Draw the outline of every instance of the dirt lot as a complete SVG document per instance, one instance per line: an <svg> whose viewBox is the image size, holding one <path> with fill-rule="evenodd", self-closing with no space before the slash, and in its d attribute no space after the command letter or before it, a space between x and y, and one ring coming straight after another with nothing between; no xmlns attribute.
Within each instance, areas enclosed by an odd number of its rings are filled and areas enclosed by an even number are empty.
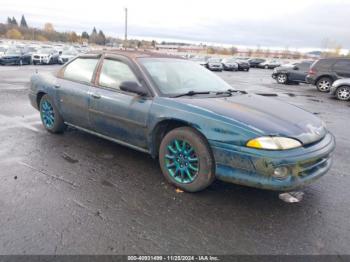
<svg viewBox="0 0 350 262"><path fill-rule="evenodd" d="M337 148L334 154L334 165L329 174L305 189L304 201L291 205L280 201L276 193L229 184L217 181L207 190L195 194L179 193L165 182L157 163L149 156L73 129L62 135L53 135L46 132L40 122L39 114L28 104L27 91L29 78L36 68L40 71L54 71L57 66L24 66L20 67L0 67L0 225L0 254L124 254L141 253L164 254L339 254L349 254L350 238L350 174L350 138L350 103L337 101L328 95L317 92L314 87L305 85L285 86L277 85L270 76L271 70L253 69L249 72L223 72L218 74L238 89L267 94L310 111L322 118L337 138Z"/></svg>

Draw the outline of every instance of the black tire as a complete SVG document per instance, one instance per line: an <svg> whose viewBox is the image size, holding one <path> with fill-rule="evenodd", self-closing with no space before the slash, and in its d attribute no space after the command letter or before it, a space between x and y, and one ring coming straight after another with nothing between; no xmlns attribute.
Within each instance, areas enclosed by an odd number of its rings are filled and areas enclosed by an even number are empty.
<svg viewBox="0 0 350 262"><path fill-rule="evenodd" d="M19 67L20 66L23 66L23 60L21 58L18 62Z"/></svg>
<svg viewBox="0 0 350 262"><path fill-rule="evenodd" d="M48 131L52 133L63 133L66 128L66 126L63 119L52 100L48 95L44 95L41 99L39 105L40 114L43 125L46 129ZM53 124L51 125L49 125L45 122L44 117L44 111L43 106L45 103L49 103L52 107L53 115Z"/></svg>
<svg viewBox="0 0 350 262"><path fill-rule="evenodd" d="M215 165L213 156L209 145L207 141L199 132L192 128L188 127L181 127L172 130L166 134L161 143L159 151L159 163L164 176L169 182L178 188L188 192L198 192L208 187L215 179ZM179 161L179 156L177 155L173 160L168 160L167 156L174 153L169 150L169 147L175 140L180 141L184 141L188 147L192 147L197 161L197 169L192 181L186 183L180 182L176 180L176 170L175 172L175 176L171 174L167 165L169 165L169 161L173 161L170 165L174 165L175 161ZM181 170L180 178L182 181L183 174ZM177 151L175 154L179 153L181 158L181 152ZM185 156L181 159L187 158Z"/></svg>
<svg viewBox="0 0 350 262"><path fill-rule="evenodd" d="M277 83L280 84L287 84L288 82L288 78L287 74L283 73L279 73L276 78Z"/></svg>
<svg viewBox="0 0 350 262"><path fill-rule="evenodd" d="M322 92L326 93L324 92L329 92L332 85L334 81L329 77L322 77L316 82L316 86L318 90L318 91Z"/></svg>
<svg viewBox="0 0 350 262"><path fill-rule="evenodd" d="M347 101L350 100L350 86L341 86L339 87L338 87L335 94L337 98L338 99L343 101Z"/></svg>

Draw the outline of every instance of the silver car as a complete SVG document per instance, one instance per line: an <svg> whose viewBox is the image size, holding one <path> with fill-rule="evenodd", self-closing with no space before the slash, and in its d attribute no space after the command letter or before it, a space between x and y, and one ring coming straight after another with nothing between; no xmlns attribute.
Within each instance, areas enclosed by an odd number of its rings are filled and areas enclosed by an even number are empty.
<svg viewBox="0 0 350 262"><path fill-rule="evenodd" d="M342 79L336 80L332 85L331 90L330 88L330 93L338 98L339 100L346 101L350 100L350 78L344 78Z"/></svg>

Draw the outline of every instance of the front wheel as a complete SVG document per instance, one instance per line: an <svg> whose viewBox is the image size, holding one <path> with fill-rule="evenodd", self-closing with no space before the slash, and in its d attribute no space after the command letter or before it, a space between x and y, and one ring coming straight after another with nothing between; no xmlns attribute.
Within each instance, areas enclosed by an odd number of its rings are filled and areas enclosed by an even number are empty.
<svg viewBox="0 0 350 262"><path fill-rule="evenodd" d="M278 84L287 84L288 79L286 74L282 73L278 74L276 79Z"/></svg>
<svg viewBox="0 0 350 262"><path fill-rule="evenodd" d="M342 86L338 88L336 92L336 96L339 100L346 101L350 100L350 86Z"/></svg>
<svg viewBox="0 0 350 262"><path fill-rule="evenodd" d="M51 99L48 95L45 95L41 98L40 103L40 113L42 122L44 126L49 132L54 133L61 133L65 130L66 126L64 123L63 119Z"/></svg>
<svg viewBox="0 0 350 262"><path fill-rule="evenodd" d="M208 142L199 132L192 128L188 127L181 127L172 130L166 134L161 143L159 153L159 162L163 173L165 177L170 183L183 190L189 192L195 192L203 190L213 182L215 178L215 167L213 157Z"/></svg>
<svg viewBox="0 0 350 262"><path fill-rule="evenodd" d="M329 92L332 85L333 84L333 80L331 78L327 77L323 77L317 81L316 85L317 89L321 92Z"/></svg>

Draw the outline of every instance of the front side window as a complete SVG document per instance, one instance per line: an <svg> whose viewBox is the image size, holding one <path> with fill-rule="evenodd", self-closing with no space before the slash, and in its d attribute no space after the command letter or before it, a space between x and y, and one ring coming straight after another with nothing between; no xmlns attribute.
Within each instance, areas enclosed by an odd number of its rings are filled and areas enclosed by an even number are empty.
<svg viewBox="0 0 350 262"><path fill-rule="evenodd" d="M198 92L205 92L210 91L211 92L225 91L233 88L219 77L201 66L191 61L179 59L157 58L140 58L139 61L162 94L167 95L175 95L191 91Z"/></svg>
<svg viewBox="0 0 350 262"><path fill-rule="evenodd" d="M120 84L125 81L131 81L138 82L137 78L136 77L128 65L120 61L116 60L109 59L105 59L103 63L99 79L99 85L105 87L116 89L120 90Z"/></svg>
<svg viewBox="0 0 350 262"><path fill-rule="evenodd" d="M100 59L94 58L78 58L75 60L66 67L64 73L64 78L70 80L82 82L86 83L90 83L92 79L95 68L99 60Z"/></svg>

